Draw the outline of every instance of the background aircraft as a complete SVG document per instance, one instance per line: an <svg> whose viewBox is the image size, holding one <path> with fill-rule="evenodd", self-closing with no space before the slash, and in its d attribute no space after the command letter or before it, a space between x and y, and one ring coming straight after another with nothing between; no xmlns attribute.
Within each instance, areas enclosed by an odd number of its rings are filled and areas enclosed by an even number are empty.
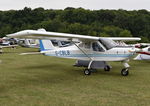
<svg viewBox="0 0 150 106"><path fill-rule="evenodd" d="M39 29L41 30L26 30L22 31L12 34L6 35L9 37L16 38L43 39L51 39L49 40L40 40L40 53L42 53L45 55L50 56L54 56L58 57L65 58L77 59L76 66L81 66L88 67L84 70L84 74L86 75L90 75L93 70L93 69L97 69L102 68L106 71L110 71L111 66L106 63L108 61L120 61L123 63L124 67L121 71L121 75L126 76L129 74L129 67L130 67L127 62L128 62L131 57L137 52L140 51L140 50L134 47L128 46L119 46L112 40L140 40L140 38L116 38L108 37L110 38L104 37L96 37L88 36L73 34L60 33L52 32L47 32L43 29ZM71 42L68 46L56 48L50 40L54 40L69 41Z"/></svg>
<svg viewBox="0 0 150 106"><path fill-rule="evenodd" d="M0 53L3 53L3 48L14 48L18 46L17 44L17 40L13 38L2 37L4 38L0 38Z"/></svg>
<svg viewBox="0 0 150 106"><path fill-rule="evenodd" d="M139 54L138 53L137 57L134 58L134 60L150 60L150 46L147 47L142 49L141 53L140 51Z"/></svg>
<svg viewBox="0 0 150 106"><path fill-rule="evenodd" d="M15 48L19 45L10 45L8 46L0 46L0 53L3 53L3 48Z"/></svg>
<svg viewBox="0 0 150 106"><path fill-rule="evenodd" d="M22 47L35 48L39 48L39 44L38 40L32 39L19 39L18 41L18 45L22 46Z"/></svg>

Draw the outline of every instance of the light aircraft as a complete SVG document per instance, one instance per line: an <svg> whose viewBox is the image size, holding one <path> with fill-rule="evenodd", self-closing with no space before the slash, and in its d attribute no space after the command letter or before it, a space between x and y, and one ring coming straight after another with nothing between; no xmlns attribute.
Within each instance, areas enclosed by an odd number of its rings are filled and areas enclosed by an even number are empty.
<svg viewBox="0 0 150 106"><path fill-rule="evenodd" d="M4 38L0 38L0 53L3 53L3 48L14 48L18 46L17 44L16 46L16 41L17 43L16 39L10 39L6 37L2 37Z"/></svg>
<svg viewBox="0 0 150 106"><path fill-rule="evenodd" d="M0 46L0 53L3 53L3 48L15 48L19 45L9 45L7 46Z"/></svg>
<svg viewBox="0 0 150 106"><path fill-rule="evenodd" d="M7 35L7 37L14 38L18 38L37 39L41 39L39 40L40 44L40 53L41 53L48 56L54 56L64 58L77 59L75 66L81 66L88 67L84 70L84 74L86 75L90 75L93 70L96 69L102 68L106 71L110 71L111 66L106 63L106 62L113 61L120 61L123 63L124 67L121 71L121 75L126 76L129 74L129 68L130 66L128 64L129 59L137 52L141 51L140 50L132 46L117 46L115 42L113 41L119 40L132 41L137 40L141 40L141 38L133 38L127 37L129 38L117 37L118 38L112 37L96 37L83 35L71 34L62 33L52 32L48 32L43 29L38 29L40 30L25 30L21 31L11 34ZM69 41L71 42L70 45L63 47L55 47L51 41L49 40L54 40Z"/></svg>
<svg viewBox="0 0 150 106"><path fill-rule="evenodd" d="M33 39L19 39L18 41L18 45L22 46L22 47L35 48L39 48L39 42L37 40Z"/></svg>
<svg viewBox="0 0 150 106"><path fill-rule="evenodd" d="M150 60L150 46L147 47L142 49L141 53L140 51L139 54L138 53L137 57L134 58L134 60Z"/></svg>
<svg viewBox="0 0 150 106"><path fill-rule="evenodd" d="M32 48L39 48L40 47L39 42L38 40L32 39L19 39L18 41L18 45L23 47ZM69 44L71 43L67 41L53 40L51 40L51 41L56 48L56 46L60 47L64 47L68 45Z"/></svg>
<svg viewBox="0 0 150 106"><path fill-rule="evenodd" d="M150 43L137 43L139 44L135 44L133 45L137 48L145 48L149 46L150 46Z"/></svg>

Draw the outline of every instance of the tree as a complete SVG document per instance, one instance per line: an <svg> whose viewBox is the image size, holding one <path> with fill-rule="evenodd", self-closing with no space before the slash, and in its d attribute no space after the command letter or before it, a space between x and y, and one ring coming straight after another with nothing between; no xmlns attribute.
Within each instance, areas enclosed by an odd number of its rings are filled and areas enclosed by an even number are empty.
<svg viewBox="0 0 150 106"><path fill-rule="evenodd" d="M95 36L105 36L124 37L128 37L132 36L137 37L142 37L142 41L145 42L149 42L150 40L150 12L146 10L130 11L120 9L118 10L89 10L81 8L75 8L69 7L63 10L52 10L54 9L44 10L45 9L40 7L32 10L31 8L27 7L23 8L25 9L19 10L0 11L0 30L1 36L5 36L5 34L7 34L15 32L26 29L35 29L44 28L49 31L64 32L68 33L81 34Z"/></svg>

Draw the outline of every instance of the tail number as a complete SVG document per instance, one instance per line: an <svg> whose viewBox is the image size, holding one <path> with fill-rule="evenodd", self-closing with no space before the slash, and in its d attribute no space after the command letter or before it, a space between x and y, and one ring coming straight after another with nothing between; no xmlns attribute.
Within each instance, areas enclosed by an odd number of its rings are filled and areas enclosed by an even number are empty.
<svg viewBox="0 0 150 106"><path fill-rule="evenodd" d="M62 50L60 51L55 51L56 56L66 56L70 55L70 51L68 50Z"/></svg>

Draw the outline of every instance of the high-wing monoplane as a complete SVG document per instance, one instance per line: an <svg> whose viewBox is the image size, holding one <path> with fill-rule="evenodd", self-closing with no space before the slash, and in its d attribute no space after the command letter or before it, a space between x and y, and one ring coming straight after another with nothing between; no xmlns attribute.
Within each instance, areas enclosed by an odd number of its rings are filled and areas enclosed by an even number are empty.
<svg viewBox="0 0 150 106"><path fill-rule="evenodd" d="M41 30L25 30L15 33L7 35L9 37L14 38L18 38L37 39L41 39L39 40L40 44L40 53L42 53L45 55L50 56L54 56L64 58L76 59L77 61L75 65L76 66L83 66L87 68L84 70L84 74L86 75L90 75L93 70L102 68L106 71L110 71L111 68L112 67L105 62L114 61L120 61L123 63L124 67L121 71L121 75L126 76L129 74L129 68L128 61L135 53L139 51L140 50L132 46L119 46L113 41L120 40L125 40L129 41L138 40L142 40L139 38L134 38L126 37L128 38L121 37L117 38L113 37L96 37L83 35L71 34L62 33L52 32L48 32L43 29L39 29ZM68 41L71 43L68 43L64 46L59 47L54 45L52 41L53 40L59 40L64 41Z"/></svg>
<svg viewBox="0 0 150 106"><path fill-rule="evenodd" d="M139 54L133 59L136 60L150 60L150 46L147 47L142 49L140 53L139 51Z"/></svg>
<svg viewBox="0 0 150 106"><path fill-rule="evenodd" d="M18 41L18 45L23 47L32 48L39 48L39 44L38 40L32 39L19 39Z"/></svg>

